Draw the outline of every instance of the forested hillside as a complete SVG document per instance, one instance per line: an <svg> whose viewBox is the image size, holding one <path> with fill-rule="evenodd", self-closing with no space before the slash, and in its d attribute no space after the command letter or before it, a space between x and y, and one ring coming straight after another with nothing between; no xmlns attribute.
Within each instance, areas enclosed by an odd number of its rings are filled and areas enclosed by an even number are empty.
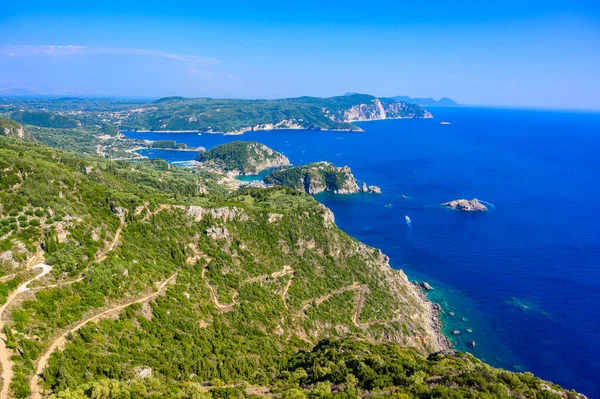
<svg viewBox="0 0 600 399"><path fill-rule="evenodd" d="M123 162L67 153L35 143L0 137L0 321L6 345L0 345L4 394L19 398L38 398L52 393L57 398L237 398L263 396L330 398L387 397L576 397L528 374L518 374L492 369L472 357L449 351L447 341L441 336L435 308L401 271L390 269L386 255L353 239L336 227L331 212L308 195L288 188L226 190L216 183L219 177L200 169L174 167L162 161Z"/></svg>
<svg viewBox="0 0 600 399"><path fill-rule="evenodd" d="M186 130L220 133L241 133L252 130L293 129L315 129L360 130L352 121L394 118L430 118L432 114L417 105L386 98L378 98L368 95L357 94L327 98L309 97L269 100L255 100L169 97L153 101L126 102L107 99L47 99L15 100L3 105L0 98L0 113L24 124L47 128L71 129L81 127L87 129L99 128L106 124L124 130L150 130L163 131Z"/></svg>

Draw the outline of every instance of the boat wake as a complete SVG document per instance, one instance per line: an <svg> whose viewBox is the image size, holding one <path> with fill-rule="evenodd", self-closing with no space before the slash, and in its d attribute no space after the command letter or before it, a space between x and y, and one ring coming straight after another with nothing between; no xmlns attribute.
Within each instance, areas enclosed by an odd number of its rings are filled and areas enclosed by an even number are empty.
<svg viewBox="0 0 600 399"><path fill-rule="evenodd" d="M412 222L409 216L407 214L405 217L405 221L407 226L407 230L408 234L412 234L413 227L412 226Z"/></svg>

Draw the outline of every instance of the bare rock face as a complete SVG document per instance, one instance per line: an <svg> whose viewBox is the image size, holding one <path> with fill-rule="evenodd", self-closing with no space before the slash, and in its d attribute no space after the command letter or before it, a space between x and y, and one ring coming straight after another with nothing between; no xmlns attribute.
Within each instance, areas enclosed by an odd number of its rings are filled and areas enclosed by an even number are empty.
<svg viewBox="0 0 600 399"><path fill-rule="evenodd" d="M335 223L335 218L333 212L328 208L324 205L320 204L323 209L323 216L324 226L328 228L334 227Z"/></svg>
<svg viewBox="0 0 600 399"><path fill-rule="evenodd" d="M34 139L30 132L26 129L20 124L10 119L0 117L0 136L5 136L14 138L22 140L34 140Z"/></svg>
<svg viewBox="0 0 600 399"><path fill-rule="evenodd" d="M139 367L134 368L134 372L138 378L147 378L152 376L153 371L151 368L147 367L137 366Z"/></svg>
<svg viewBox="0 0 600 399"><path fill-rule="evenodd" d="M215 240L219 239L226 238L229 236L229 232L226 228L216 227L210 227L210 228L206 230L206 234L212 239Z"/></svg>
<svg viewBox="0 0 600 399"><path fill-rule="evenodd" d="M381 194L381 190L378 186L372 185L366 186L368 185L364 182L363 182L359 191L365 193L377 194Z"/></svg>
<svg viewBox="0 0 600 399"><path fill-rule="evenodd" d="M381 190L378 186L372 185L368 187L368 192L370 193L377 194L381 194Z"/></svg>
<svg viewBox="0 0 600 399"><path fill-rule="evenodd" d="M464 199L456 200L444 203L442 205L452 209L464 211L487 211L487 207L481 203L477 199L469 200Z"/></svg>

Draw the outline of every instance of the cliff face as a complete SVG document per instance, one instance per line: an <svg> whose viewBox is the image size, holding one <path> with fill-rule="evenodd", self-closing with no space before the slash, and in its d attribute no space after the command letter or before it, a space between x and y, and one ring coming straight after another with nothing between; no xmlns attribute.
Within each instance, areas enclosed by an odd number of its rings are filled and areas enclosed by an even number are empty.
<svg viewBox="0 0 600 399"><path fill-rule="evenodd" d="M359 192L359 186L349 167L337 167L329 162L318 162L302 166L294 167L275 171L265 178L265 182L269 184L286 186L312 194L317 194L326 191L338 194L349 194Z"/></svg>
<svg viewBox="0 0 600 399"><path fill-rule="evenodd" d="M265 145L258 143L248 143L248 150L250 155L246 164L243 169L243 174L257 174L264 170L283 167L290 166L290 162L288 158L282 154L273 150Z"/></svg>
<svg viewBox="0 0 600 399"><path fill-rule="evenodd" d="M432 118L431 113L415 105L397 101L388 101L376 98L371 101L351 106L351 107L342 111L342 120L345 122L364 121L390 119L407 118Z"/></svg>

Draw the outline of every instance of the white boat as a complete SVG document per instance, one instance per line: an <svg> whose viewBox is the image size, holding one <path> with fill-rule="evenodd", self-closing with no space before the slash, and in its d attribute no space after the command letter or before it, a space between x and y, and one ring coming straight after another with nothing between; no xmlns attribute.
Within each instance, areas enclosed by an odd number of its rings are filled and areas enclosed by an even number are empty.
<svg viewBox="0 0 600 399"><path fill-rule="evenodd" d="M409 216L407 214L405 217L406 224L411 224L411 220Z"/></svg>
<svg viewBox="0 0 600 399"><path fill-rule="evenodd" d="M439 124L444 125L450 125L451 123L447 121L441 121L441 123Z"/></svg>

